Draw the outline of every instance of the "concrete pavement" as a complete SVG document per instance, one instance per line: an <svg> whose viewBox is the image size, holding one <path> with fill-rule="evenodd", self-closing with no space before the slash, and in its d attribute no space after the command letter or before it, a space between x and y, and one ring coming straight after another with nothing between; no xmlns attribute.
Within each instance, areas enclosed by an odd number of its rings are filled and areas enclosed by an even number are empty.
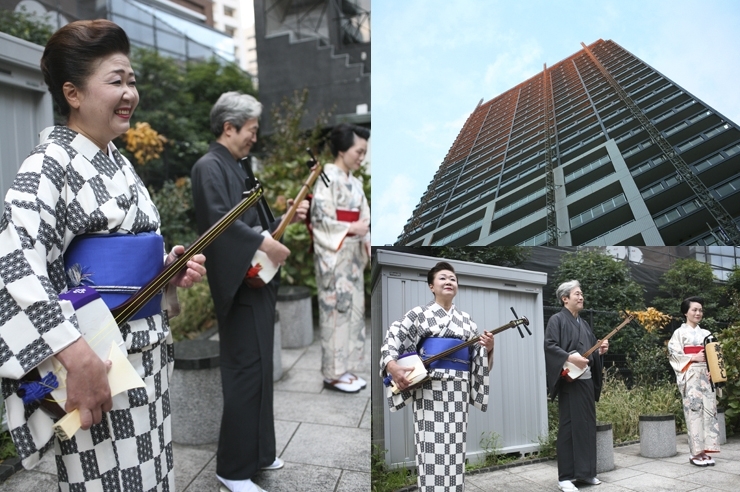
<svg viewBox="0 0 740 492"><path fill-rule="evenodd" d="M730 437L726 444L720 446L722 452L713 456L716 462L715 466L702 468L690 464L688 460L688 447L686 435L678 435L677 440L677 455L669 458L651 459L640 456L640 443L614 448L615 469L598 475L603 484L595 486L575 484L581 492L644 492L735 491L740 490L740 436ZM480 473L470 473L466 475L466 492L521 492L544 491L559 492L558 483L557 463L554 459L545 462Z"/></svg>
<svg viewBox="0 0 740 492"><path fill-rule="evenodd" d="M315 328L313 343L304 349L282 349L283 376L275 385L275 422L278 456L286 462L282 470L262 472L254 481L269 492L368 492L370 488L370 386L356 394L346 394L324 389L321 371L321 351L318 332ZM177 492L216 492L220 489L215 475L216 463L216 443L197 446L173 445L176 487ZM43 492L56 490L56 468L52 457L47 455L35 470L19 470L0 485L1 492ZM366 368L357 374L370 381L370 339L366 343Z"/></svg>

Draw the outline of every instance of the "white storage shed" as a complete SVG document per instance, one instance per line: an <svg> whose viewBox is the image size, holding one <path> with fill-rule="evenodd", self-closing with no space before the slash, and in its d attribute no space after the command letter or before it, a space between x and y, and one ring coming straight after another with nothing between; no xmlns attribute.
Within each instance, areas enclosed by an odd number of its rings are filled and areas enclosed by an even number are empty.
<svg viewBox="0 0 740 492"><path fill-rule="evenodd" d="M43 47L0 32L0 116L0 182L0 191L3 200L14 179L20 165L38 143L40 131L53 124L52 98L43 80L39 65L43 51Z"/></svg>
<svg viewBox="0 0 740 492"><path fill-rule="evenodd" d="M469 313L479 328L489 331L506 324L514 318L510 307L514 308L519 316L526 316L530 322L531 337L522 327L523 339L515 327L496 335L488 411L483 413L471 405L467 441L467 458L470 463L481 461L485 455L485 448L481 446L481 437L491 438L492 432L498 436L497 453L530 452L539 449L539 439L547 434L548 423L546 393L542 286L546 284L547 277L545 273L430 257L383 249L377 249L372 267L372 432L373 444L385 452L386 463L392 467L415 467L415 450L412 413L409 405L400 411L391 413L386 402L386 391L379 376L380 349L388 326L415 306L426 304L433 299L426 281L426 273L439 261L448 261L455 268L458 278L459 290L454 302L461 310Z"/></svg>

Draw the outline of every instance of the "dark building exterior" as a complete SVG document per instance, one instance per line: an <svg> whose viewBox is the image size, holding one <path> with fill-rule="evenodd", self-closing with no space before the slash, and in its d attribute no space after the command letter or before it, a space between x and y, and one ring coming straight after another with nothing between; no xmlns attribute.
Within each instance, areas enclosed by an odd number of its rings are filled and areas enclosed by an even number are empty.
<svg viewBox="0 0 740 492"><path fill-rule="evenodd" d="M580 51L488 102L481 102L468 119L399 238L398 245L649 245L740 245L740 127L612 41L598 40Z"/></svg>
<svg viewBox="0 0 740 492"><path fill-rule="evenodd" d="M162 55L182 60L201 60L215 57L228 61L234 61L234 42L230 36L213 28L212 0L35 0L30 3L26 0L0 0L0 8L8 10L25 10L44 19L56 29L74 20L103 18L115 22L125 30L133 46L155 49Z"/></svg>
<svg viewBox="0 0 740 492"><path fill-rule="evenodd" d="M308 90L307 113L302 122L303 129L312 127L319 113L332 111L334 117L331 126L342 121L370 125L370 0L254 0L257 53L259 69L259 98L268 113L285 98L291 98L295 91ZM263 134L272 134L272 119L266 116L261 122Z"/></svg>

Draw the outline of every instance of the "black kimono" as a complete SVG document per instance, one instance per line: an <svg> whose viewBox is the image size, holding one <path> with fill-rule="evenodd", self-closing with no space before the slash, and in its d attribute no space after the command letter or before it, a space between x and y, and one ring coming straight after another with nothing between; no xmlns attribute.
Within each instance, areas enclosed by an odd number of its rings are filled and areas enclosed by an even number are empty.
<svg viewBox="0 0 740 492"><path fill-rule="evenodd" d="M220 343L220 361L223 389L224 405L217 456L217 475L228 480L250 480L261 468L272 464L276 457L276 450L273 411L273 353L275 309L279 274L263 288L249 288L242 281L263 238L255 228L261 228L257 211L253 207L248 210L205 250L208 279L218 319ZM238 162L223 145L213 142L207 153L197 161L192 170L192 187L198 227L200 234L222 217L242 199L247 175ZM272 223L271 230L278 226Z"/></svg>
<svg viewBox="0 0 740 492"><path fill-rule="evenodd" d="M545 356L548 393L552 399L559 394L559 429L557 441L557 449L559 481L591 478L596 476L596 420L595 403L599 398L601 390L603 361L597 350L589 356L590 378L587 373L570 383L559 376L569 355L573 351L583 354L597 343L597 339L586 321L579 317L574 317L570 311L564 307L560 312L552 316L548 322L545 335Z"/></svg>

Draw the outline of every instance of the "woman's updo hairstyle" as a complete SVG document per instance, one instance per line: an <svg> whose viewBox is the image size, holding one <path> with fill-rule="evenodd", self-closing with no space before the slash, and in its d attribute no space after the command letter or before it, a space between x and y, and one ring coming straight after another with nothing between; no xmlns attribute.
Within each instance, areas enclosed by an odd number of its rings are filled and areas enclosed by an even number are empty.
<svg viewBox="0 0 740 492"><path fill-rule="evenodd" d="M451 271L455 275L455 270L449 263L445 262L438 262L435 266L430 269L427 275L427 280L429 285L433 285L436 274L440 271L445 270Z"/></svg>
<svg viewBox="0 0 740 492"><path fill-rule="evenodd" d="M63 93L64 83L69 82L79 89L84 89L88 78L94 71L99 60L112 54L119 53L129 56L130 44L128 37L122 28L109 20L99 19L97 20L81 20L67 24L54 33L47 43L41 59L40 67L49 90L62 116L69 117L71 109Z"/></svg>
<svg viewBox="0 0 740 492"><path fill-rule="evenodd" d="M364 140L368 140L370 136L370 131L363 127L353 124L341 123L332 129L329 139L330 148L332 155L336 158L339 152L344 152L351 148L354 144L354 136L356 135Z"/></svg>
<svg viewBox="0 0 740 492"><path fill-rule="evenodd" d="M703 298L695 296L696 297L690 297L683 300L680 307L681 313L685 316L690 308L692 302L698 303L703 307L704 302Z"/></svg>

